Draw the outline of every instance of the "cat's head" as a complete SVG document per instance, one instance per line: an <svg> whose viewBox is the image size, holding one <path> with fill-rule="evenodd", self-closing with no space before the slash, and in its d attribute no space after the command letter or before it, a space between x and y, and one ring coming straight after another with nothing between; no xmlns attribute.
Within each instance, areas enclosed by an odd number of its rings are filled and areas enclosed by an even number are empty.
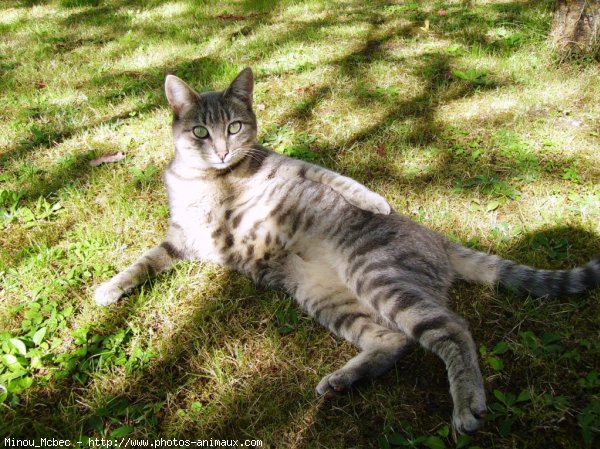
<svg viewBox="0 0 600 449"><path fill-rule="evenodd" d="M165 90L168 101L174 113L173 134L177 153L188 167L200 169L225 169L243 158L251 149L252 144L256 142L257 128L256 117L252 110L253 76L251 68L246 68L240 72L227 89L220 91L211 91L198 94L181 79L173 75L168 75L165 84Z"/></svg>

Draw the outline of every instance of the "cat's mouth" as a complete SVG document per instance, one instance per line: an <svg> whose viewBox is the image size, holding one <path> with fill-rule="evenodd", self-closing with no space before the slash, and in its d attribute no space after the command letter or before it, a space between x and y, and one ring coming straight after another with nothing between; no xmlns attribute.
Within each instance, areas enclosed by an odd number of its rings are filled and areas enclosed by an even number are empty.
<svg viewBox="0 0 600 449"><path fill-rule="evenodd" d="M217 162L212 162L212 165L219 169L222 169L228 167L231 163L233 159L233 155L230 153L223 158L224 159L217 158Z"/></svg>
<svg viewBox="0 0 600 449"><path fill-rule="evenodd" d="M240 149L235 150L231 151L221 160L218 156L216 161L211 162L211 165L215 168L220 170L225 169L237 163L243 156L243 151L239 151Z"/></svg>
<svg viewBox="0 0 600 449"><path fill-rule="evenodd" d="M211 167L217 170L224 170L230 167L235 164L236 160L235 160L231 157L227 157L225 160L221 161L222 160L216 161L211 161L210 164Z"/></svg>

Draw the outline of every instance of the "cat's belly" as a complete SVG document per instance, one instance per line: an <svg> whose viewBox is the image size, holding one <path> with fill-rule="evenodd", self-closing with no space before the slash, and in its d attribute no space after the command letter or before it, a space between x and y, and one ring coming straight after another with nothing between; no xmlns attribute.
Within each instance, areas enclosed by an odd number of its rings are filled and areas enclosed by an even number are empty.
<svg viewBox="0 0 600 449"><path fill-rule="evenodd" d="M186 257L216 263L249 274L256 282L281 285L280 279L285 278L290 258L297 256L304 257L312 247L321 252L323 240L313 234L318 231L316 226L307 226L309 221L305 216L301 221L296 209L287 204L282 208L279 201L271 199L270 191L277 191L277 186L273 185L268 190L261 186L250 186L241 196L230 198L226 197L218 200L206 194L187 198L181 196L171 202L171 220L181 226Z"/></svg>
<svg viewBox="0 0 600 449"><path fill-rule="evenodd" d="M274 261L280 258L293 241L281 230L281 226L272 218L270 210L266 208L254 207L249 211L243 212L236 209L219 209L187 206L183 209L171 211L172 221L182 232L182 240L186 257L192 259L197 259L222 265L252 274L257 264L264 267L275 265Z"/></svg>
<svg viewBox="0 0 600 449"><path fill-rule="evenodd" d="M188 233L186 236L186 255L190 258L223 265L225 264L225 259L223 253L219 247L215 245L211 236L210 229L201 229L203 230Z"/></svg>
<svg viewBox="0 0 600 449"><path fill-rule="evenodd" d="M327 279L331 281L338 276L334 261L336 251L325 241L310 233L304 232L290 232L290 227L281 224L277 220L267 216L248 225L233 233L235 242L234 249L231 255L226 255L224 259L225 265L247 274L257 283L285 289L289 292L294 292L298 286L314 273L320 273L315 279Z"/></svg>

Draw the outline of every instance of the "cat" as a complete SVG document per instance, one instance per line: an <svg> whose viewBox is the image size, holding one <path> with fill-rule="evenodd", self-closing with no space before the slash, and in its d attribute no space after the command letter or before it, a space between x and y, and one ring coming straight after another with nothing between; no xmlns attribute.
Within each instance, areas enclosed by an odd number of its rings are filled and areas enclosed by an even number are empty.
<svg viewBox="0 0 600 449"><path fill-rule="evenodd" d="M417 342L440 357L446 365L453 404L452 423L459 433L472 433L479 428L487 408L476 347L465 321L446 307L449 288L456 279L503 286L540 297L579 293L597 286L600 280L600 256L581 268L566 271L538 270L463 247L393 211L385 199L353 180L320 167L275 153L257 143L257 121L252 109L254 79L251 69L245 68L224 91L197 93L178 77L168 74L165 84L166 97L173 112L174 157L164 173L170 211L169 227L164 241L144 254L139 260L96 289L93 296L98 305L112 304L152 275L168 270L177 259L197 259L224 265L249 275L256 283L283 289L295 298L301 307L325 327L359 347L361 352L336 371L324 377L315 388L319 395L345 391L362 378L374 378L393 367L411 342Z"/></svg>

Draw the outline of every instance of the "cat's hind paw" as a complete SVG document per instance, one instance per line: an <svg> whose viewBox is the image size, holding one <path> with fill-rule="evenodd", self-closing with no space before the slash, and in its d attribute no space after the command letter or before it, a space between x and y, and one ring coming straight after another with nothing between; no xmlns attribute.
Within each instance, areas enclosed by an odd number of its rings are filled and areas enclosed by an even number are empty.
<svg viewBox="0 0 600 449"><path fill-rule="evenodd" d="M471 400L469 405L464 407L455 408L453 412L453 424L456 430L461 434L471 434L477 431L481 426L487 410L485 403L485 400L482 395L476 395Z"/></svg>
<svg viewBox="0 0 600 449"><path fill-rule="evenodd" d="M100 285L94 292L93 297L96 304L100 306L107 306L114 303L124 294L123 290L109 281L105 283Z"/></svg>

